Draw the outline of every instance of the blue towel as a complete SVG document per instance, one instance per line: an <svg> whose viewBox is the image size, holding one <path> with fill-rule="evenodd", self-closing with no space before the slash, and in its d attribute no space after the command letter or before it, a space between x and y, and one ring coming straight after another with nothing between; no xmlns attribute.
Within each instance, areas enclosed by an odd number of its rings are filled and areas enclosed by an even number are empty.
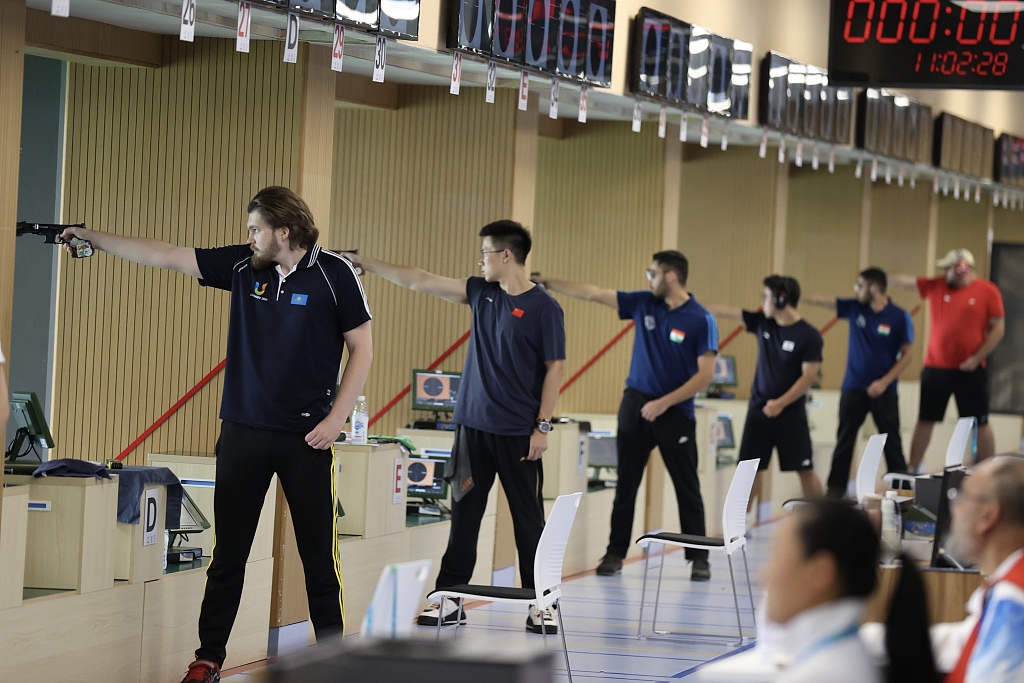
<svg viewBox="0 0 1024 683"><path fill-rule="evenodd" d="M103 479L112 479L106 467L82 460L68 458L45 461L32 472L32 477L55 476L82 477L82 478L93 477Z"/></svg>

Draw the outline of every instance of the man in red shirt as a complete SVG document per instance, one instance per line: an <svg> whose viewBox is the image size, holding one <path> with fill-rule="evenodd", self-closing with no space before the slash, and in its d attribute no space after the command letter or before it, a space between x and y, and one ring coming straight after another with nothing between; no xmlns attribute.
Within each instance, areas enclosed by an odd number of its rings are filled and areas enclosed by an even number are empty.
<svg viewBox="0 0 1024 683"><path fill-rule="evenodd" d="M919 416L912 438L909 467L912 472L918 469L931 438L934 424L943 420L950 395L955 397L960 417L974 417L978 420L977 451L979 460L991 457L995 451L994 435L988 421L988 385L985 359L996 347L1004 335L1004 309L1000 291L994 284L976 275L974 258L970 251L961 248L950 251L935 264L945 271L943 277L929 278L902 275L892 276L891 281L899 286L917 289L921 297L928 300L931 324L921 383Z"/></svg>

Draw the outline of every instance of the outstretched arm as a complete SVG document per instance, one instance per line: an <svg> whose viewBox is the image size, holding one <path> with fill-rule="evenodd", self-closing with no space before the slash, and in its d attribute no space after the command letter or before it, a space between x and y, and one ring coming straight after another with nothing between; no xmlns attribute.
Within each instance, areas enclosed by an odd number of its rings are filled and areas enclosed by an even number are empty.
<svg viewBox="0 0 1024 683"><path fill-rule="evenodd" d="M176 246L157 240L113 234L79 227L65 229L61 236L65 241L73 237L88 240L94 248L139 264L177 271L198 278L202 277L198 265L194 248Z"/></svg>
<svg viewBox="0 0 1024 683"><path fill-rule="evenodd" d="M834 311L837 309L836 298L815 294L803 294L801 298L801 302L804 302Z"/></svg>
<svg viewBox="0 0 1024 683"><path fill-rule="evenodd" d="M704 304L704 307L714 316L720 318L732 319L743 322L743 310L737 307L715 304Z"/></svg>
<svg viewBox="0 0 1024 683"><path fill-rule="evenodd" d="M618 309L618 299L616 290L597 286L592 284L574 283L563 280L548 278L537 275L532 279L551 291L564 294L576 298L599 303L614 308Z"/></svg>
<svg viewBox="0 0 1024 683"><path fill-rule="evenodd" d="M902 289L917 290L917 277L912 275L900 274L890 274L888 277L888 284Z"/></svg>
<svg viewBox="0 0 1024 683"><path fill-rule="evenodd" d="M418 268L388 263L355 253L345 252L345 256L354 264L362 267L366 270L399 285L415 291L422 292L456 303L464 304L468 303L466 292L467 278L456 279L436 275Z"/></svg>

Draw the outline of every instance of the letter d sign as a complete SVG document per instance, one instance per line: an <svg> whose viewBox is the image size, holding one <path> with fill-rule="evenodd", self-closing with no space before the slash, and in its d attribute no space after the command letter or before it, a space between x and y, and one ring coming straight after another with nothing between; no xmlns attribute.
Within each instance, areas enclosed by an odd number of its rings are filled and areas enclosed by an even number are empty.
<svg viewBox="0 0 1024 683"><path fill-rule="evenodd" d="M157 489L146 489L144 498L143 517L144 531L143 546L147 546L154 545L157 541L158 512L157 493Z"/></svg>

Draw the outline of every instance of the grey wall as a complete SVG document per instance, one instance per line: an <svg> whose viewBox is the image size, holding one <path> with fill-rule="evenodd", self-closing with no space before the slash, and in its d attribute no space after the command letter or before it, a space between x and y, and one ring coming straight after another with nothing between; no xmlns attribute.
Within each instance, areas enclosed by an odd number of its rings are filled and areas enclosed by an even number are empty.
<svg viewBox="0 0 1024 683"><path fill-rule="evenodd" d="M60 217L60 183L62 162L66 64L61 61L26 55L25 64L17 217L19 221L58 222ZM11 391L33 391L39 397L48 419L52 415L51 401L52 369L55 311L55 290L58 247L46 244L38 237L27 235L16 239L14 291L11 350L7 354L10 373L9 387ZM13 420L7 424L7 443L17 429Z"/></svg>

